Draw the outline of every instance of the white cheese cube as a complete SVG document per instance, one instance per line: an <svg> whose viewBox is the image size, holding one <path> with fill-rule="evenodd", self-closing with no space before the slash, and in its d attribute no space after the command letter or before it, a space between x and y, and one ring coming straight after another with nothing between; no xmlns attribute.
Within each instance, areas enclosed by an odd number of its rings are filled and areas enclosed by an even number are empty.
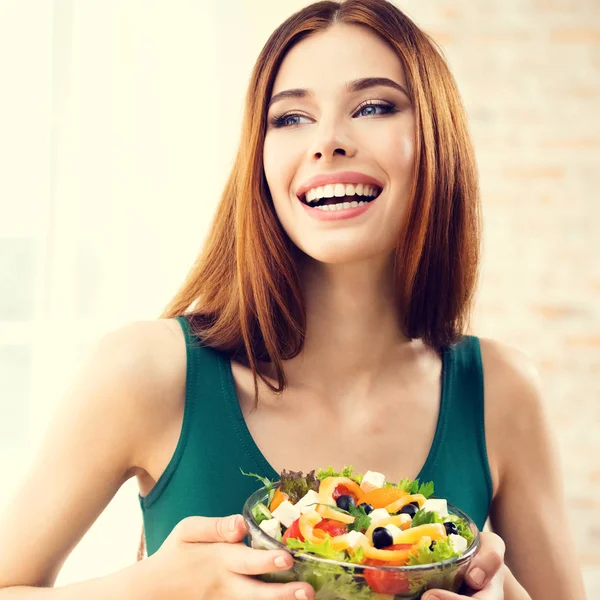
<svg viewBox="0 0 600 600"><path fill-rule="evenodd" d="M440 517L446 517L449 515L447 507L447 499L427 499L423 506L421 510L434 512L438 513Z"/></svg>
<svg viewBox="0 0 600 600"><path fill-rule="evenodd" d="M371 520L371 524L373 524L384 519L386 519L390 517L390 515L386 509L384 508L379 508L381 509L376 509L371 512L368 516L369 516Z"/></svg>
<svg viewBox="0 0 600 600"><path fill-rule="evenodd" d="M401 535L402 531L398 526L391 524L389 524L385 526L385 528L392 536L393 541L394 539L394 543L398 543L395 541L399 538L398 537L400 533Z"/></svg>
<svg viewBox="0 0 600 600"><path fill-rule="evenodd" d="M280 526L280 521L276 518L265 520L259 524L259 528L265 532L269 536L278 540L282 538Z"/></svg>
<svg viewBox="0 0 600 600"><path fill-rule="evenodd" d="M368 538L361 532L355 531L349 531L345 536L349 546L355 550L362 545L364 541L368 542Z"/></svg>
<svg viewBox="0 0 600 600"><path fill-rule="evenodd" d="M293 505L299 509L300 513L303 514L311 510L316 510L317 506L314 504L319 502L319 495L315 490L310 490L299 500Z"/></svg>
<svg viewBox="0 0 600 600"><path fill-rule="evenodd" d="M287 500L285 500L272 512L272 516L277 519L286 527L290 527L293 522L300 517L300 510L294 505Z"/></svg>
<svg viewBox="0 0 600 600"><path fill-rule="evenodd" d="M455 550L462 553L467 549L468 545L468 541L463 537L459 535L455 534L451 534L447 537Z"/></svg>
<svg viewBox="0 0 600 600"><path fill-rule="evenodd" d="M360 487L363 491L368 492L373 490L379 488L383 487L385 483L385 475L377 472L367 471L362 480Z"/></svg>

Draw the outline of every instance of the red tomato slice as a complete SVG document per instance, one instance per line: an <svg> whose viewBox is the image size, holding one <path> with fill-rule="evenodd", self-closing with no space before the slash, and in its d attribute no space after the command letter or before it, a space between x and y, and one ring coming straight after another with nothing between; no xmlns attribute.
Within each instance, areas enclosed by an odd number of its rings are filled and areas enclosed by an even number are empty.
<svg viewBox="0 0 600 600"><path fill-rule="evenodd" d="M365 568L364 575L365 579L370 588L376 593L393 595L406 593L410 591L409 581L407 577L404 573L400 573L381 571L373 571ZM366 559L364 564L374 566L392 566L394 563L372 559ZM400 549L396 546L405 546L399 544L389 548Z"/></svg>
<svg viewBox="0 0 600 600"><path fill-rule="evenodd" d="M299 519L296 519L285 532L282 537L282 541L285 545L287 538L295 538L301 541L305 541L305 539L300 531L299 524Z"/></svg>
<svg viewBox="0 0 600 600"><path fill-rule="evenodd" d="M332 494L332 496L333 500L337 500L340 496L345 495L349 495L353 497L356 503L357 498L356 497L345 485L341 484L335 488L335 489Z"/></svg>
<svg viewBox="0 0 600 600"><path fill-rule="evenodd" d="M332 519L322 519L313 529L319 529L323 530L328 533L333 537L339 536L348 533L347 526L343 523L339 521Z"/></svg>

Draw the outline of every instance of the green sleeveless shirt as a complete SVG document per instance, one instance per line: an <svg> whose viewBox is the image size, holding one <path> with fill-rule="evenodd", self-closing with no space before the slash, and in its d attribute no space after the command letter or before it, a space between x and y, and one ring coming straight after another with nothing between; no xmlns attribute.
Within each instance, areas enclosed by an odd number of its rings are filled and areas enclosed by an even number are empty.
<svg viewBox="0 0 600 600"><path fill-rule="evenodd" d="M139 498L143 516L148 557L156 552L178 522L189 516L215 517L241 513L245 499L262 485L255 479L242 475L240 469L276 480L278 476L252 438L237 399L229 356L225 353L201 344L192 334L186 317L177 317L186 337L187 353L186 395L182 429L175 451L166 469L148 495ZM456 345L445 349L442 354L442 387L440 407L434 438L426 461L418 476L421 481L434 481L435 496L445 498L468 514L482 528L488 515L492 497L492 484L485 443L483 377L479 340L475 337L466 336Z"/></svg>

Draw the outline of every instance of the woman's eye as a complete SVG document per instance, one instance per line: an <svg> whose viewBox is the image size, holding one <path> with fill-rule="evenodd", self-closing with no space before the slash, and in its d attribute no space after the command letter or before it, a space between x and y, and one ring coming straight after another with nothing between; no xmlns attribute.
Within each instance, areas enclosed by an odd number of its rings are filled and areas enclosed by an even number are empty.
<svg viewBox="0 0 600 600"><path fill-rule="evenodd" d="M368 102L359 107L355 114L367 116L375 116L383 114L391 114L397 112L396 105L385 102ZM278 128L282 128L298 125L298 122L290 121L293 119L309 118L302 115L294 113L282 114L284 115L275 116L270 120L271 126ZM365 109L371 109L367 112Z"/></svg>

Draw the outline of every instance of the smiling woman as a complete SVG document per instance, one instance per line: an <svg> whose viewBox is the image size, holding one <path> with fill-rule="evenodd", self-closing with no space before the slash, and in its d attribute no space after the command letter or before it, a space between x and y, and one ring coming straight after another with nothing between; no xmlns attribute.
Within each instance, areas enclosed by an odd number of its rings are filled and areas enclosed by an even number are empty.
<svg viewBox="0 0 600 600"><path fill-rule="evenodd" d="M395 481L420 479L434 482L436 495L467 513L481 529L488 517L500 535L485 533L465 580L480 600L577 599L584 597L570 532L555 525L568 522L554 447L534 369L523 355L498 343L466 334L479 264L480 213L476 165L457 86L437 46L407 16L386 0L317 1L291 16L271 34L254 67L247 92L240 146L203 252L160 320L133 324L105 336L77 378L29 478L0 525L0 598L177 598L181 599L332 598L305 582L267 583L248 576L289 570L291 558L286 552L256 550L239 543L248 530L235 516L256 488L243 473L276 480L284 469L308 472L317 465L351 465ZM83 583L51 596L42 586L51 586L66 556L126 479L137 476L149 558L111 577ZM459 595L438 589L426 592L423 599L457 599Z"/></svg>

